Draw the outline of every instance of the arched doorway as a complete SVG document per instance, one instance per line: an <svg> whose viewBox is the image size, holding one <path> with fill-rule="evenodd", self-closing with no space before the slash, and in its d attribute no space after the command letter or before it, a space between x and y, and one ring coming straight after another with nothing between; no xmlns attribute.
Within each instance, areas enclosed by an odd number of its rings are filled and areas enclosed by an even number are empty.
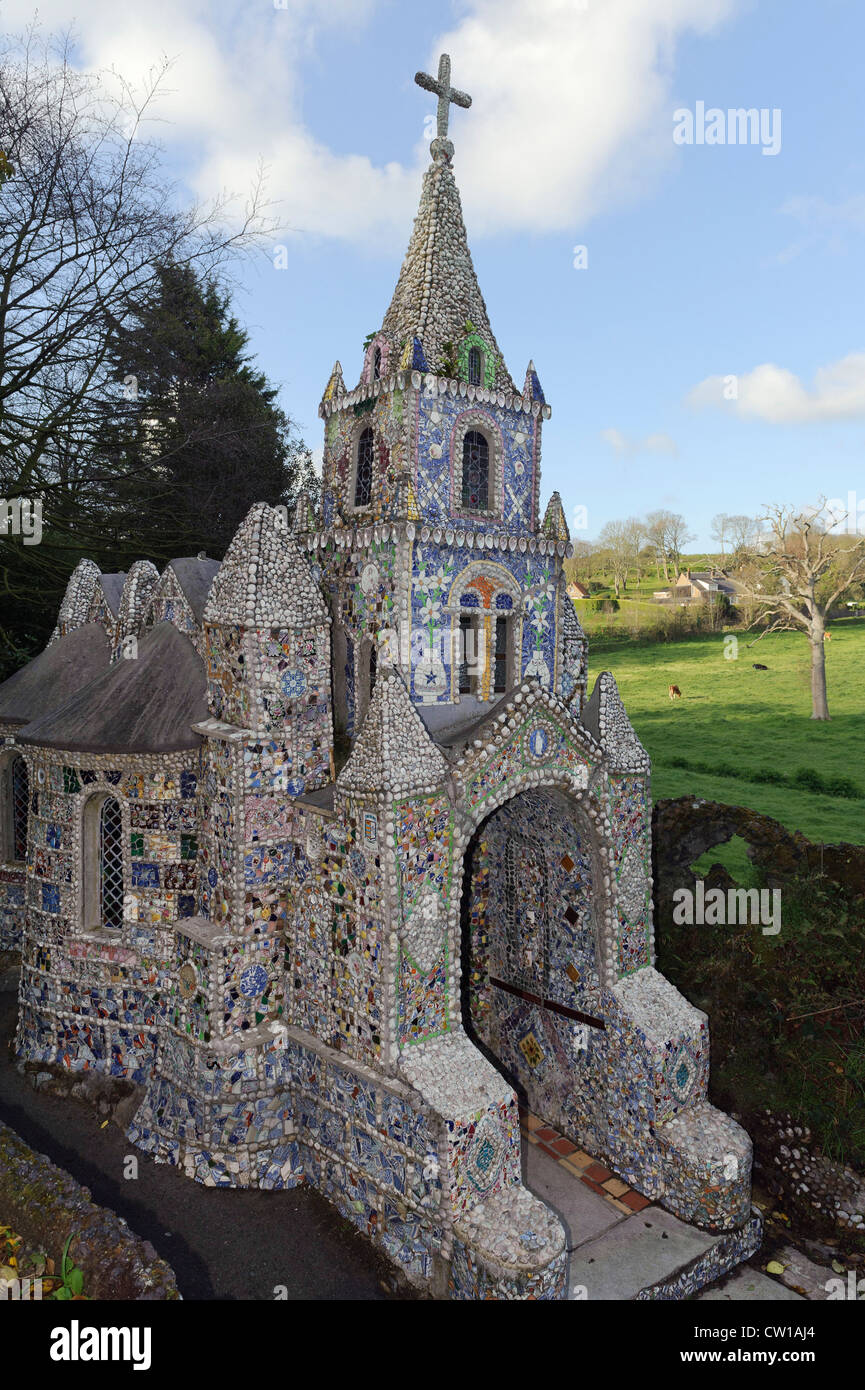
<svg viewBox="0 0 865 1390"><path fill-rule="evenodd" d="M476 829L465 855L461 912L462 944L462 1010L464 1027L514 1086L523 1104L567 1134L584 1134L598 1104L589 1081L591 1054L604 1045L595 885L598 879L595 837L591 821L579 804L563 791L534 788L520 793L491 813Z"/></svg>

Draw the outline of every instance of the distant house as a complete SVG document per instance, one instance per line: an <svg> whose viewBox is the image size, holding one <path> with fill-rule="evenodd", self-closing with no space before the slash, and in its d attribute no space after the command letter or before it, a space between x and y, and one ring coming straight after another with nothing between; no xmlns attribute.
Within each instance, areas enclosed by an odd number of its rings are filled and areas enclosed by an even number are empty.
<svg viewBox="0 0 865 1390"><path fill-rule="evenodd" d="M653 591L653 601L660 603L687 605L697 602L707 602L719 595L725 596L732 604L736 600L738 589L736 582L723 570L715 568L708 571L682 570L674 585L666 588Z"/></svg>
<svg viewBox="0 0 865 1390"><path fill-rule="evenodd" d="M589 589L578 580L572 580L567 587L567 596L574 602L583 600L589 597Z"/></svg>
<svg viewBox="0 0 865 1390"><path fill-rule="evenodd" d="M722 570L713 568L709 571L700 572L688 569L680 572L672 591L667 591L672 599L678 603L691 603L697 601L708 601L719 595L727 597L731 602L735 601L737 590L735 582Z"/></svg>

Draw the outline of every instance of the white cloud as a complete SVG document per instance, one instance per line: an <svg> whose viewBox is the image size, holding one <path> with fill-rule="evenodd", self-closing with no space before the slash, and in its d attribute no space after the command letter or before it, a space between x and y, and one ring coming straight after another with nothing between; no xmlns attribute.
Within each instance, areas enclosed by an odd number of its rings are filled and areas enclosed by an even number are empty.
<svg viewBox="0 0 865 1390"><path fill-rule="evenodd" d="M601 431L601 438L613 448L618 453L623 454L629 451L628 443L624 435L617 428L610 428Z"/></svg>
<svg viewBox="0 0 865 1390"><path fill-rule="evenodd" d="M629 438L616 428L612 427L601 431L601 438L620 455L629 457L642 452L649 452L668 455L672 457L678 456L678 448L674 440L667 433L657 432L641 438Z"/></svg>
<svg viewBox="0 0 865 1390"><path fill-rule="evenodd" d="M732 13L736 0L590 0L585 9L574 0L533 0L530 20L523 0L466 0L458 24L418 57L417 66L434 71L442 49L453 55L453 83L473 95L472 111L457 112L453 125L457 171L472 232L572 230L625 196L639 194L673 156L671 70L676 42L686 34L709 33ZM186 180L202 196L248 188L259 157L269 168L271 196L281 202L290 228L340 239L388 245L405 241L428 157L425 143L419 139L411 168L395 162L376 168L364 152L364 122L354 121L357 154L334 154L302 123L304 61L313 49L326 75L327 30L371 27L379 0L286 0L285 10L241 0L151 0L145 7L116 0L76 0L74 11L83 62L139 78L166 52L176 59L162 113L170 123L159 130L186 160ZM69 24L69 0L40 0L40 21L48 31ZM6 0L3 17L8 31L23 27L32 17L31 0ZM418 131L434 98L418 91ZM381 119L387 121L388 89L377 97ZM394 92L409 75L393 71Z"/></svg>
<svg viewBox="0 0 865 1390"><path fill-rule="evenodd" d="M838 361L817 369L812 386L808 387L791 371L771 363L762 364L740 376L711 376L699 383L688 395L688 403L696 407L720 406L743 418L758 419L777 424L801 423L850 419L865 416L865 353L851 353Z"/></svg>
<svg viewBox="0 0 865 1390"><path fill-rule="evenodd" d="M846 250L850 233L860 233L865 227L865 194L859 194L834 203L820 196L799 195L789 198L779 211L795 220L804 231L800 238L779 252L776 259L782 262L788 262L804 252L818 247L836 253Z"/></svg>

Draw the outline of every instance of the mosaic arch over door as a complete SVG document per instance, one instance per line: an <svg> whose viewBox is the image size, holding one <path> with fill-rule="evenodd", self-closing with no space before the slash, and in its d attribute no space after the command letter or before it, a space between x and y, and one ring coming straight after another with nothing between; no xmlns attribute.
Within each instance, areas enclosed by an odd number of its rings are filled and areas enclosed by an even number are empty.
<svg viewBox="0 0 865 1390"><path fill-rule="evenodd" d="M553 788L522 791L492 812L477 828L466 850L462 897L463 1021L467 1031L483 1045L534 1112L565 1129L579 1131L581 1096L586 1100L593 1035L599 1033L601 995L593 891L598 872L590 823L575 799Z"/></svg>

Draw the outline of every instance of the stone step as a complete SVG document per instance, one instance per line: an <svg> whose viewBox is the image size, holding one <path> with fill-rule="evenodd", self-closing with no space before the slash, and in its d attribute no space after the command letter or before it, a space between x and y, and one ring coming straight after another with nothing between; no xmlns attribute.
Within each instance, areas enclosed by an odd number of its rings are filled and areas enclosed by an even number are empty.
<svg viewBox="0 0 865 1390"><path fill-rule="evenodd" d="M524 1181L528 1188L555 1209L565 1225L571 1255L569 1284L571 1300L614 1301L652 1298L666 1300L686 1297L716 1280L752 1254L760 1239L760 1221L755 1217L743 1231L720 1236L693 1227L653 1204L633 1213L600 1192L563 1160L557 1159L535 1142L523 1145ZM776 1286L780 1298L789 1297L791 1292Z"/></svg>

